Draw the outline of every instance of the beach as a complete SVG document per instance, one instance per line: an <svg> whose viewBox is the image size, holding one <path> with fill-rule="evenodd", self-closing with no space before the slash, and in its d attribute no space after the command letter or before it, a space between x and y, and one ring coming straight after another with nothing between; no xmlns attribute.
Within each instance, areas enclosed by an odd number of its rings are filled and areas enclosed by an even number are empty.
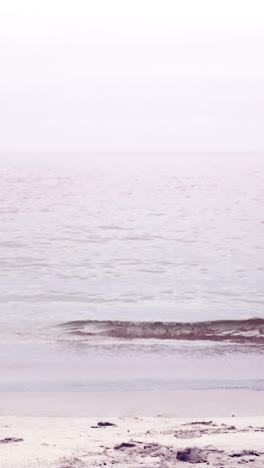
<svg viewBox="0 0 264 468"><path fill-rule="evenodd" d="M104 466L137 467L182 467L195 466L234 467L246 464L255 468L264 466L264 397L263 392L230 391L200 392L146 392L32 393L2 393L0 405L0 450L1 468L48 468L79 468Z"/></svg>

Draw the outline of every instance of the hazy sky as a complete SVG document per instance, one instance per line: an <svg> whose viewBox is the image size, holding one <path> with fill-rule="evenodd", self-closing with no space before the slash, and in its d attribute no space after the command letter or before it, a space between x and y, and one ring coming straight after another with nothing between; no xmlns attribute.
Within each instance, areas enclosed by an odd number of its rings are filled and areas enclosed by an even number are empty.
<svg viewBox="0 0 264 468"><path fill-rule="evenodd" d="M235 151L264 151L264 122L264 0L66 0L0 0L0 126L1 130L0 151Z"/></svg>

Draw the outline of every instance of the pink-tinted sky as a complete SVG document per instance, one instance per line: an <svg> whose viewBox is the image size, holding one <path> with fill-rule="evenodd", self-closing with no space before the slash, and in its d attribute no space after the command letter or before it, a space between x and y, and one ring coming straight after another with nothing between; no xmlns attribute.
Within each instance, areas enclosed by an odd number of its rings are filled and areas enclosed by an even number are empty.
<svg viewBox="0 0 264 468"><path fill-rule="evenodd" d="M0 126L1 130L0 151L243 151L264 151L263 121L264 113L264 63L262 58L264 47L264 5L262 0L223 0L219 2L208 0L132 0L47 0L43 3L32 0L9 0L0 3Z"/></svg>

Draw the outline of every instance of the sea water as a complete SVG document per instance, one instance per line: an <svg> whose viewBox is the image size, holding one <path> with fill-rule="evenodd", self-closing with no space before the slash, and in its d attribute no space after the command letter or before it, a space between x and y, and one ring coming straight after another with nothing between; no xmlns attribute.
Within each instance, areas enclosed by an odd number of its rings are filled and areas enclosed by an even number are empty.
<svg viewBox="0 0 264 468"><path fill-rule="evenodd" d="M44 385L39 375L41 367L47 387L67 387L66 381L82 388L100 388L99 381L104 382L103 388L113 385L122 388L155 388L163 383L178 386L212 385L243 386L259 387L264 377L262 345L254 343L179 341L133 339L122 343L112 338L109 342L83 339L81 334L70 335L61 324L74 321L177 322L242 321L253 318L264 318L264 213L263 206L264 184L264 154L53 154L33 153L28 154L4 154L0 156L0 302L0 326L2 366L0 388L25 388ZM63 378L55 369L61 369ZM229 372L225 362L230 362ZM201 378L204 384L196 384Z"/></svg>

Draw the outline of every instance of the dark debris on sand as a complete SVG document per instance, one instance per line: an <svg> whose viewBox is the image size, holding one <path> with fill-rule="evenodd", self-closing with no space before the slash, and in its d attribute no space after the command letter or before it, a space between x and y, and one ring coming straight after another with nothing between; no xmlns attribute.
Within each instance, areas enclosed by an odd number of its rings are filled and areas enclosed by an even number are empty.
<svg viewBox="0 0 264 468"><path fill-rule="evenodd" d="M149 443L141 441L136 441L132 439L114 446L114 452L112 448L105 449L104 453L105 459L102 465L97 466L108 466L117 465L121 467L138 468L138 467L147 468L157 467L160 468L185 467L198 465L222 468L234 468L243 465L254 467L264 467L264 460L261 464L262 454L256 451L246 450L239 452L226 452L211 446L203 448L193 447L189 447L178 449L172 446L167 446L156 443ZM121 456L117 457L114 455L117 450Z"/></svg>
<svg viewBox="0 0 264 468"><path fill-rule="evenodd" d="M21 442L25 439L22 438L8 437L0 440L0 444L7 444L12 443Z"/></svg>
<svg viewBox="0 0 264 468"><path fill-rule="evenodd" d="M195 448L187 448L183 450L178 451L177 456L177 460L178 460L191 463L196 463L194 464L207 462L208 458L208 453L204 450L197 448L193 447Z"/></svg>
<svg viewBox="0 0 264 468"><path fill-rule="evenodd" d="M96 426L91 426L91 428L95 428L108 427L117 427L117 425L113 423L107 422L98 422Z"/></svg>

